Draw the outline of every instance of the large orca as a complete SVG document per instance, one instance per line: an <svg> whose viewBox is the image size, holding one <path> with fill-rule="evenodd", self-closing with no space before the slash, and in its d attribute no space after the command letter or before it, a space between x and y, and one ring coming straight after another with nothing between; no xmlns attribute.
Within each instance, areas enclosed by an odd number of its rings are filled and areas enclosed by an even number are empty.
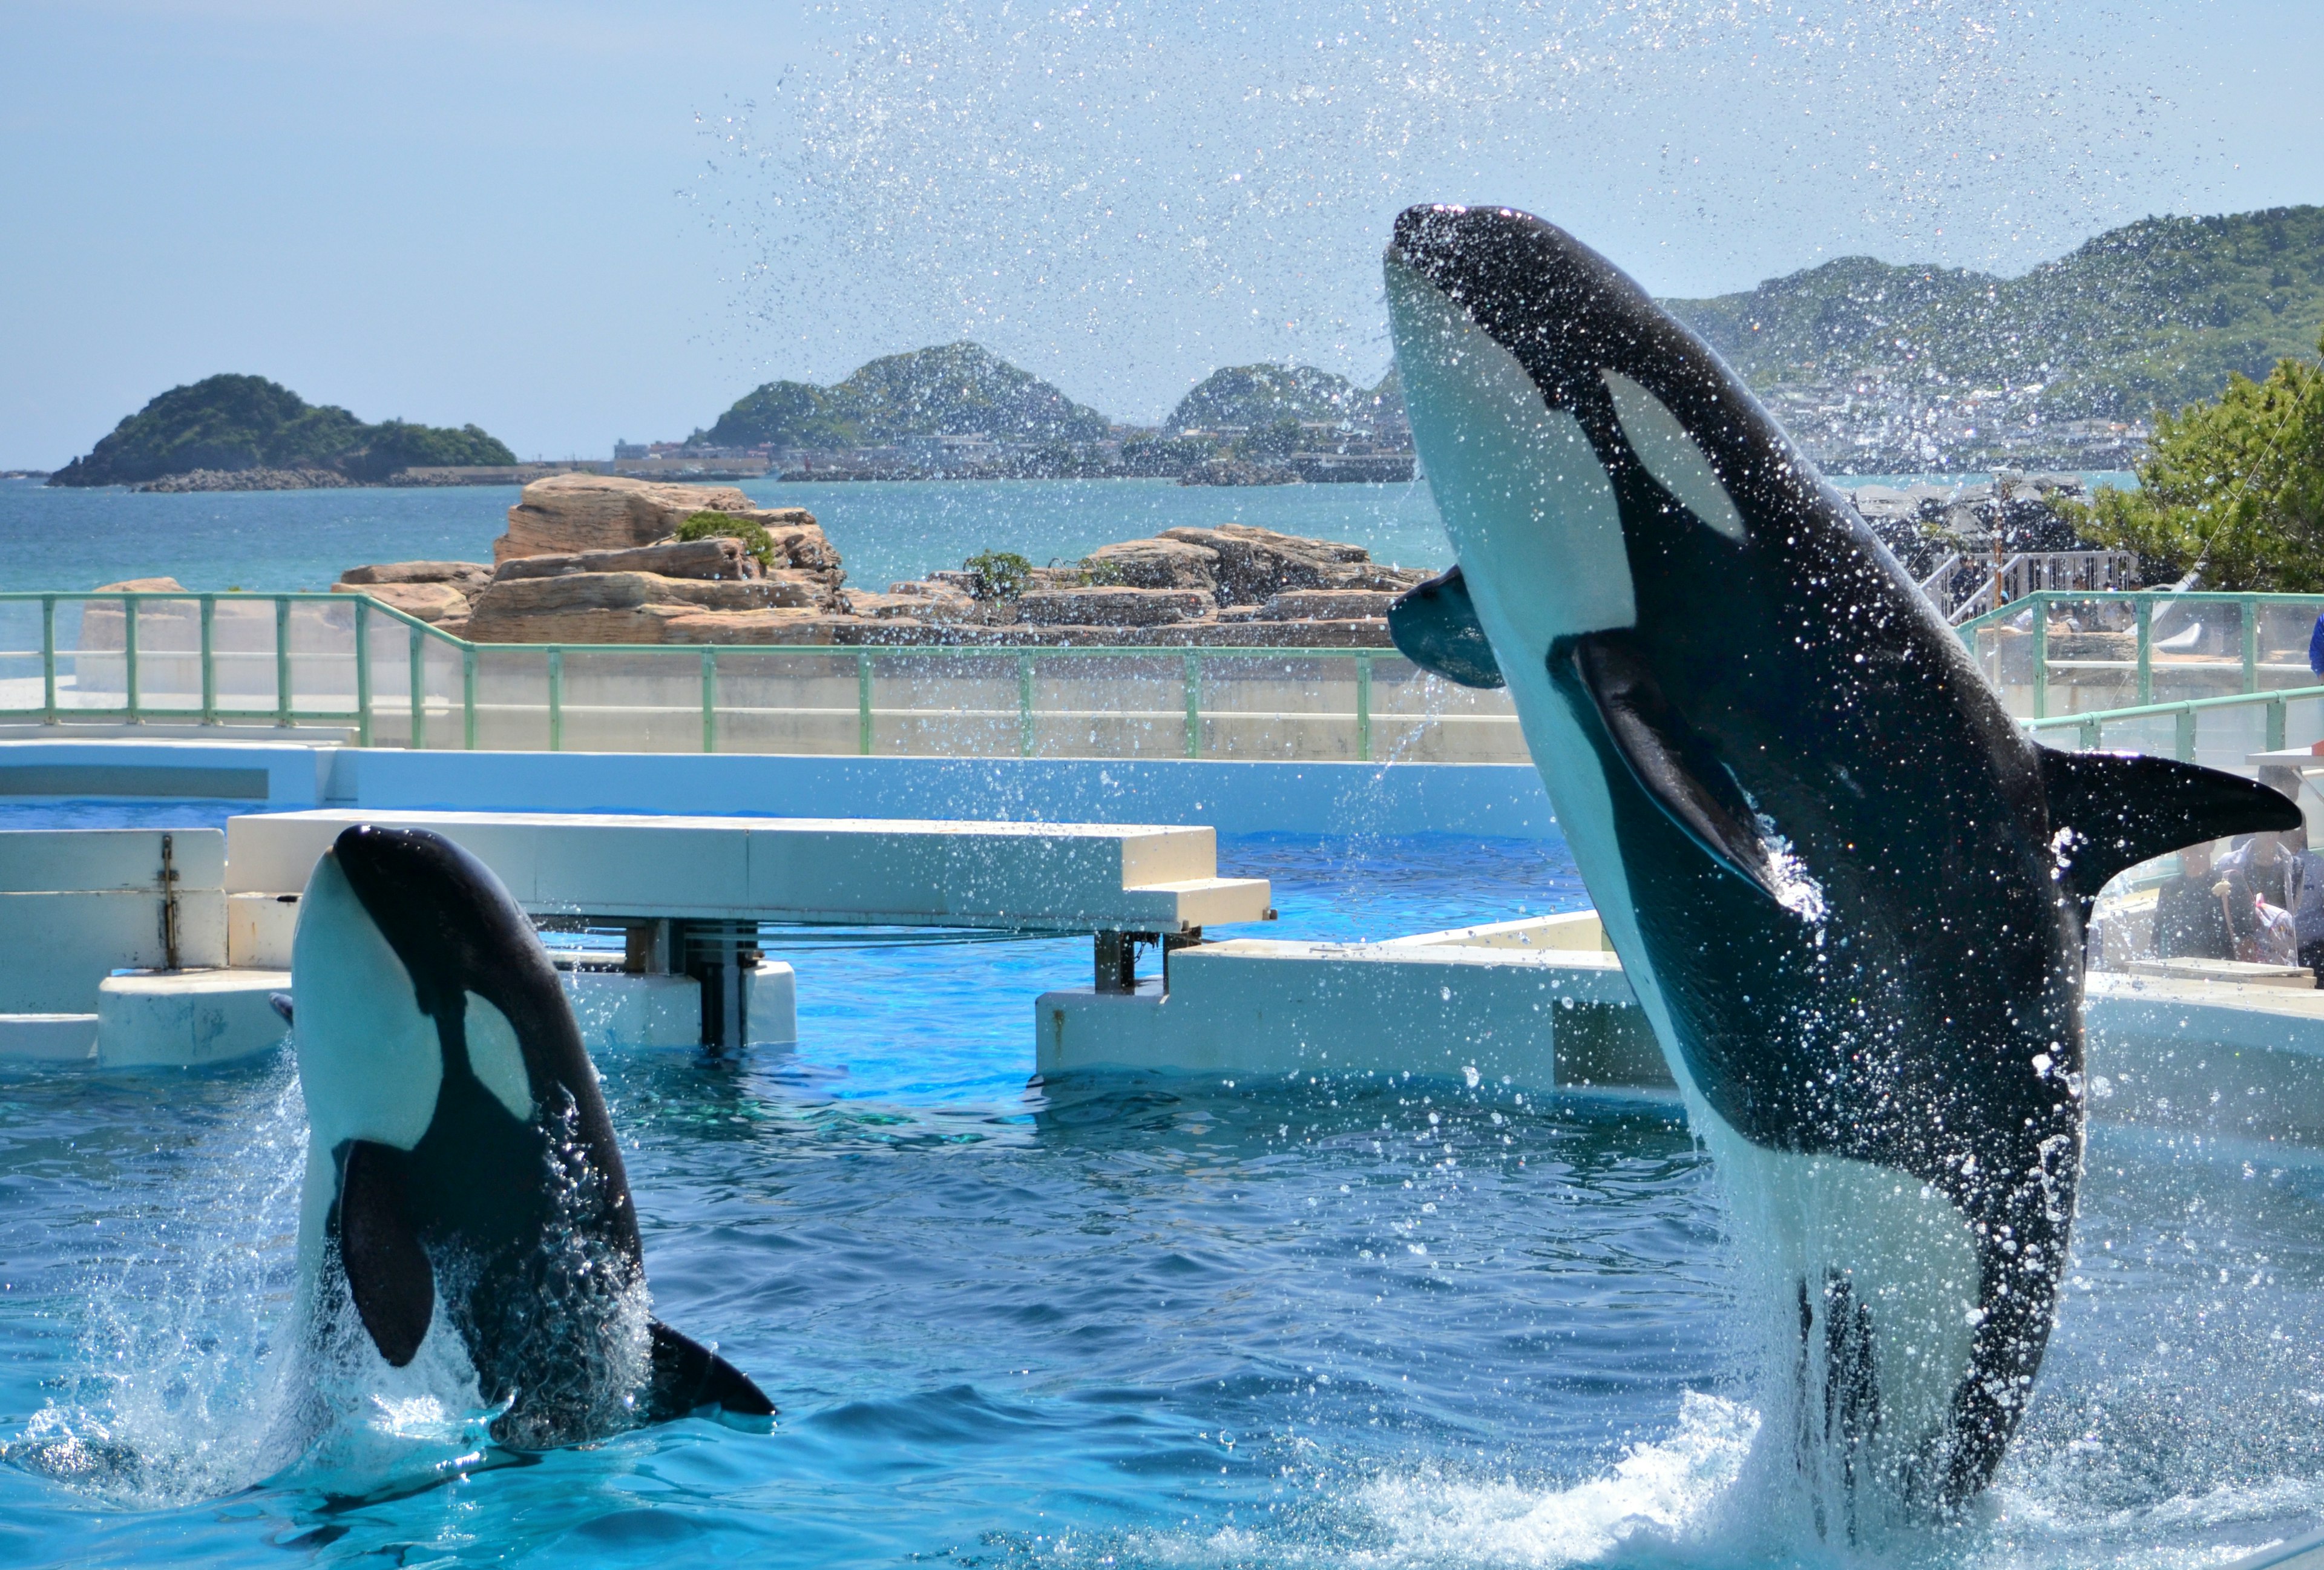
<svg viewBox="0 0 2324 1570"><path fill-rule="evenodd" d="M2062 754L2032 743L1892 557L1711 350L1603 258L1549 223L1505 208L1430 207L1402 214L1384 263L1396 352L1416 443L1459 564L1395 607L1395 640L1424 665L1473 686L1507 684L1567 842L1729 1196L1735 1223L1783 1322L1760 1449L1794 1455L1820 1529L1852 1529L1868 1485L1905 1518L1950 1510L1989 1481L2024 1409L2052 1324L2081 1160L2083 920L2100 884L2125 867L2207 836L2298 826L2292 803L2252 781L2161 759Z"/></svg>
<svg viewBox="0 0 2324 1570"><path fill-rule="evenodd" d="M649 1317L639 1228L608 1110L553 966L530 922L490 869L448 840L426 831L358 826L345 830L314 869L300 903L292 956L297 1064L311 1127L300 1231L303 1290L318 1344L331 1341L350 1307L369 1344L393 1367L410 1365L429 1336L454 1336L488 1405L503 1408L493 1436L520 1449L564 1445L711 1407L748 1420L773 1416L765 1395L723 1358Z"/></svg>

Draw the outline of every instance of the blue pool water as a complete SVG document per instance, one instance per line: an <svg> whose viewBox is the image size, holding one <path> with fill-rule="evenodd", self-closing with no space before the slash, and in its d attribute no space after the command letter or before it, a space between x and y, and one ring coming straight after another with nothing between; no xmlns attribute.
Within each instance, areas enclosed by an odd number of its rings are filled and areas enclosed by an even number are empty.
<svg viewBox="0 0 2324 1570"><path fill-rule="evenodd" d="M332 1457L285 1465L268 1447L266 1373L285 1305L303 1128L289 1057L195 1074L11 1070L0 1093L0 1564L632 1565L724 1559L771 1565L1299 1565L1834 1563L1731 1482L1754 1422L1732 1316L1748 1264L1725 1249L1716 1178L1667 1102L1413 1081L1246 1085L1142 1079L1028 1085L1033 993L1084 975L1086 943L798 948L802 1042L717 1064L688 1053L614 1054L601 1065L640 1204L657 1310L752 1371L784 1409L768 1436L691 1420L417 1488L467 1446L452 1423L395 1405ZM2027 1431L1978 1515L1887 1552L1898 1565L2199 1566L2310 1525L2324 1506L2324 1168L2301 1154L2102 1127L2094 1136L2070 1301ZM1222 869L1275 878L1285 935L1381 936L1571 906L1581 893L1554 843L1262 838L1225 842ZM217 821L203 808L75 808L77 821Z"/></svg>

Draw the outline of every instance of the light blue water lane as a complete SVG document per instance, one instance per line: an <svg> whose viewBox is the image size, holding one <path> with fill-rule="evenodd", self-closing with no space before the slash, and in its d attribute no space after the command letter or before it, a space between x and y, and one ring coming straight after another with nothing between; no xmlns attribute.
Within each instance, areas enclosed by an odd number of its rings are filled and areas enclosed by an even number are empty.
<svg viewBox="0 0 2324 1570"><path fill-rule="evenodd" d="M724 1559L765 1565L1387 1565L1839 1564L1845 1551L1803 1547L1732 1482L1754 1422L1731 1321L1748 1262L1724 1246L1716 1179L1669 1102L1380 1078L1257 1085L1147 1078L1031 1085L1032 995L1084 979L1086 939L797 951L802 1041L717 1063L688 1052L611 1054L601 1065L640 1206L657 1310L749 1370L784 1408L770 1436L688 1421L416 1487L466 1449L446 1415L392 1403L327 1465L269 1449L304 1132L290 1056L205 1072L0 1071L0 1564L549 1565L566 1570ZM1979 1515L1884 1553L1883 1565L2197 1566L2299 1528L2324 1507L2324 1165L2300 1154L2104 1128L2094 1138L2070 1299L2027 1432ZM1221 870L1274 878L1284 936L1376 937L1574 906L1582 896L1559 845L1444 838L1331 840L1267 836L1222 842ZM219 822L226 807L0 808L0 825Z"/></svg>

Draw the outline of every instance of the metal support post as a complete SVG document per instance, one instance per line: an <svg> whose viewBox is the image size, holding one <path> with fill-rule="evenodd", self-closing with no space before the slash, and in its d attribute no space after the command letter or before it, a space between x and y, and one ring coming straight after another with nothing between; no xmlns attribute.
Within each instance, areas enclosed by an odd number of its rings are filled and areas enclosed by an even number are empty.
<svg viewBox="0 0 2324 1570"><path fill-rule="evenodd" d="M475 750L477 740L477 651L472 645L462 649L463 670L464 748L469 751Z"/></svg>
<svg viewBox="0 0 2324 1570"><path fill-rule="evenodd" d="M1095 990L1100 993L1124 994L1136 991L1136 950L1140 944L1150 945L1159 941L1155 934L1102 930L1094 935Z"/></svg>
<svg viewBox="0 0 2324 1570"><path fill-rule="evenodd" d="M290 633L290 601L286 596L277 596L274 599L275 656L277 692L276 725L286 727L290 725L293 704Z"/></svg>
<svg viewBox="0 0 2324 1570"><path fill-rule="evenodd" d="M1369 762L1372 757L1372 655L1360 652L1356 657L1356 713L1359 759Z"/></svg>
<svg viewBox="0 0 2324 1570"><path fill-rule="evenodd" d="M2033 599L2031 647L2033 689L2033 717L2039 719L2047 716L2049 670L2048 639L2048 605L2046 599L2037 596Z"/></svg>
<svg viewBox="0 0 2324 1570"><path fill-rule="evenodd" d="M715 753L717 749L716 707L718 699L715 650L706 645L701 656L702 752L706 754Z"/></svg>
<svg viewBox="0 0 2324 1570"><path fill-rule="evenodd" d="M1035 682L1034 655L1028 651L1020 651L1018 656L1019 742L1019 757L1033 757L1036 748L1036 734L1034 713Z"/></svg>
<svg viewBox="0 0 2324 1570"><path fill-rule="evenodd" d="M2143 594L2136 601L2136 665L2137 701L2141 706L2153 702L2153 602Z"/></svg>
<svg viewBox="0 0 2324 1570"><path fill-rule="evenodd" d="M137 602L134 597L124 596L122 601L124 616L124 687L128 724L141 724L139 712L141 695L139 661Z"/></svg>
<svg viewBox="0 0 2324 1570"><path fill-rule="evenodd" d="M873 685L871 651L867 648L859 648L857 655L859 732L858 749L860 755L870 756L873 751Z"/></svg>
<svg viewBox="0 0 2324 1570"><path fill-rule="evenodd" d="M424 750L426 725L426 692L425 635L420 625L414 624L409 632L409 707L410 720L408 745L410 750Z"/></svg>
<svg viewBox="0 0 2324 1570"><path fill-rule="evenodd" d="M711 920L678 922L672 937L684 956L686 972L697 979L701 988L701 1045L713 1051L739 1050L750 1042L747 1012L751 974L761 958L756 923Z"/></svg>
<svg viewBox="0 0 2324 1570"><path fill-rule="evenodd" d="M201 725L217 725L217 685L216 663L215 629L217 602L215 595L204 595L199 603L199 653L201 692Z"/></svg>
<svg viewBox="0 0 2324 1570"><path fill-rule="evenodd" d="M2264 705L2265 749L2272 752L2283 750L2285 746L2286 719L2286 702L2279 697L2271 699Z"/></svg>
<svg viewBox="0 0 2324 1570"><path fill-rule="evenodd" d="M1178 950L1200 946L1204 939L1203 929L1196 926L1180 933L1164 933L1160 938L1162 984L1163 992L1167 994L1170 985L1170 962L1172 955Z"/></svg>
<svg viewBox="0 0 2324 1570"><path fill-rule="evenodd" d="M2241 650L2242 693L2250 694L2258 691L2257 676L2258 651L2257 601L2247 597L2240 602L2242 626Z"/></svg>
<svg viewBox="0 0 2324 1570"><path fill-rule="evenodd" d="M356 690L357 741L359 747L369 748L374 744L374 714L371 660L369 640L371 601L367 596L354 596L355 676Z"/></svg>
<svg viewBox="0 0 2324 1570"><path fill-rule="evenodd" d="M2181 706L2176 712L2172 757L2181 762L2191 762L2195 760L2197 724L2197 714L2192 704Z"/></svg>
<svg viewBox="0 0 2324 1570"><path fill-rule="evenodd" d="M1202 656L1197 652L1190 651L1185 655L1185 756L1190 760L1201 756L1201 707Z"/></svg>
<svg viewBox="0 0 2324 1570"><path fill-rule="evenodd" d="M547 688L549 734L549 751L561 752L563 740L562 691L563 680L563 650L558 647L551 647L547 653Z"/></svg>
<svg viewBox="0 0 2324 1570"><path fill-rule="evenodd" d="M50 725L59 724L57 692L56 600L53 595L42 596L42 654L44 723Z"/></svg>

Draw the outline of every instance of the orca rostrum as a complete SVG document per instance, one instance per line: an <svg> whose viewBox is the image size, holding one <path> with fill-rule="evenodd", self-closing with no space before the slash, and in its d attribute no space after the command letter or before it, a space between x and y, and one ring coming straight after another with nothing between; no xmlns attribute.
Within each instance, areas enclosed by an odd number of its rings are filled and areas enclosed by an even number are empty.
<svg viewBox="0 0 2324 1570"><path fill-rule="evenodd" d="M1430 207L1403 213L1384 262L1397 358L1416 444L1459 565L1406 596L1389 616L1397 646L1450 680L1508 688L1571 850L1728 1194L1772 1346L1757 1455L1804 1485L1818 1528L1853 1529L1868 1484L1911 1517L1952 1508L1989 1482L2024 1410L2055 1314L2082 1152L2082 942L2089 901L2115 873L2200 838L2299 826L2293 804L2253 781L2162 759L2053 753L2030 741L1895 561L1714 354L1614 266L1556 226L1508 208Z"/></svg>
<svg viewBox="0 0 2324 1570"><path fill-rule="evenodd" d="M525 915L489 868L447 839L426 831L358 826L345 830L314 869L300 905L292 965L296 1055L310 1128L300 1232L303 1290L318 1350L365 1344L395 1369L410 1365L430 1338L450 1337L451 1367L472 1369L496 1439L519 1449L560 1445L711 1408L745 1421L772 1418L769 1399L726 1360L650 1317L639 1226L607 1106L551 961Z"/></svg>

